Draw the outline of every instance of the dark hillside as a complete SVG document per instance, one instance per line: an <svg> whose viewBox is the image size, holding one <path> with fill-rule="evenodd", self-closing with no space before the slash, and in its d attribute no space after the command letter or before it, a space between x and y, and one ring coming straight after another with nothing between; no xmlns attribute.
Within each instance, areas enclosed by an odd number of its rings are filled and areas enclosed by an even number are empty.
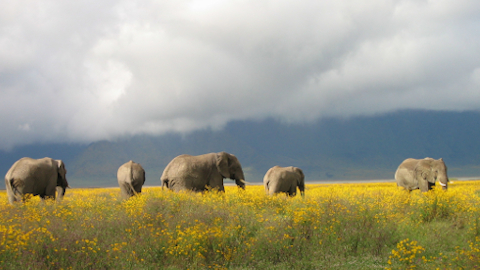
<svg viewBox="0 0 480 270"><path fill-rule="evenodd" d="M398 164L407 157L421 158L428 156L435 158L443 157L449 168L450 176L455 177L480 175L480 112L470 112L401 111L395 113L369 117L356 117L348 119L324 119L313 124L282 124L271 119L258 122L248 121L240 121L229 123L222 131L200 130L186 135L170 134L156 137L148 136L137 136L112 142L102 141L85 146L59 145L27 146L18 148L11 152L0 152L1 169L6 172L13 162L22 156L40 157L47 156L64 159L67 163L68 175L72 183L79 186L116 185L116 171L120 165L131 159L142 164L147 172L147 184L158 185L160 176L164 168L173 157L185 153L195 155L211 152L227 151L236 155L242 163L248 181L257 182L261 181L266 170L275 165L285 166L294 165L302 168L308 180L337 179L391 179Z"/></svg>

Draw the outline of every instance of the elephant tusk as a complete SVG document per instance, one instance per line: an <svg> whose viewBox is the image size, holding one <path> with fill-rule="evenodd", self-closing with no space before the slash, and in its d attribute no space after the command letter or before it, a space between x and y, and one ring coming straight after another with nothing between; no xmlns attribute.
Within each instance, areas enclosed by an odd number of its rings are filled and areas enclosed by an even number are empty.
<svg viewBox="0 0 480 270"><path fill-rule="evenodd" d="M440 185L444 187L445 187L447 186L448 185L441 182L439 182Z"/></svg>
<svg viewBox="0 0 480 270"><path fill-rule="evenodd" d="M245 184L250 184L250 183L242 179L239 180L239 181Z"/></svg>

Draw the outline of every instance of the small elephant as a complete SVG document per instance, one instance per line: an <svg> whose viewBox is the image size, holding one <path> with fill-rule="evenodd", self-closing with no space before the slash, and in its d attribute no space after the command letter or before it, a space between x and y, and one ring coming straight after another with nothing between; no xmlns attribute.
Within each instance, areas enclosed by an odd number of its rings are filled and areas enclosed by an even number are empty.
<svg viewBox="0 0 480 270"><path fill-rule="evenodd" d="M234 155L224 152L218 153L212 153L196 156L186 155L186 154L175 157L166 167L161 177L162 188L165 187L174 191L189 190L197 192L202 192L210 188L217 189L224 192L223 178L229 178L234 180L238 187L245 189L245 179L241 164Z"/></svg>
<svg viewBox="0 0 480 270"><path fill-rule="evenodd" d="M305 186L305 178L304 174L302 170L296 167L284 167L274 166L268 170L264 177L263 181L265 190L268 195L272 195L276 193L286 193L290 196L295 196L296 194L297 186L300 191L301 195L304 196Z"/></svg>
<svg viewBox="0 0 480 270"><path fill-rule="evenodd" d="M5 176L6 190L9 203L12 204L16 201L25 200L25 195L30 194L34 196L39 195L42 199L49 198L60 200L63 198L67 187L69 187L66 177L67 171L64 164L61 160L55 160L47 157L40 159L35 159L24 157L14 163ZM56 192L58 192L58 196L56 199Z"/></svg>
<svg viewBox="0 0 480 270"><path fill-rule="evenodd" d="M117 177L118 181L121 191L123 198L129 198L137 194L137 193L141 193L142 187L145 182L145 172L141 165L131 160L120 166L117 172Z"/></svg>
<svg viewBox="0 0 480 270"><path fill-rule="evenodd" d="M395 179L398 187L402 187L409 191L420 189L423 193L433 188L437 179L443 190L447 190L449 180L447 174L447 168L442 158L436 160L432 158L418 159L408 158L400 164L395 174Z"/></svg>

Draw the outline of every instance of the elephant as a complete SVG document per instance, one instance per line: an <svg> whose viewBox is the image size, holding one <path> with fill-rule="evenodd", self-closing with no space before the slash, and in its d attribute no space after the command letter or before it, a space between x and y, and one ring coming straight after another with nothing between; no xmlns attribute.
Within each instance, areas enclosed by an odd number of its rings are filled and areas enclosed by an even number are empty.
<svg viewBox="0 0 480 270"><path fill-rule="evenodd" d="M122 196L125 198L129 198L141 192L143 186L145 182L145 171L139 163L136 163L131 160L120 166L117 172L117 177L118 181L121 191Z"/></svg>
<svg viewBox="0 0 480 270"><path fill-rule="evenodd" d="M399 166L395 174L395 179L398 186L410 191L417 189L419 189L424 192L431 190L437 179L443 190L447 190L449 180L447 174L447 168L442 158L436 160L428 157L423 159L417 159L409 158L403 161Z"/></svg>
<svg viewBox="0 0 480 270"><path fill-rule="evenodd" d="M39 195L42 199L49 198L60 200L63 198L67 187L69 187L66 177L67 171L64 164L61 160L56 160L47 157L40 159L33 159L28 157L24 157L14 163L5 176L6 190L9 203L12 204L16 201L25 200L25 195L30 194L34 196ZM58 198L56 198L56 193L58 193Z"/></svg>
<svg viewBox="0 0 480 270"><path fill-rule="evenodd" d="M185 154L175 157L165 168L161 177L162 190L165 187L173 191L190 190L196 192L202 192L210 188L217 189L224 192L223 178L229 178L235 181L236 185L240 188L245 189L245 179L241 164L235 155L224 152L218 153L211 153L195 156Z"/></svg>
<svg viewBox="0 0 480 270"><path fill-rule="evenodd" d="M303 172L300 168L289 166L291 167L286 167L274 166L268 170L264 177L263 181L265 190L268 195L272 195L278 193L286 193L290 196L296 196L297 186L302 196L303 197L305 193L305 177Z"/></svg>

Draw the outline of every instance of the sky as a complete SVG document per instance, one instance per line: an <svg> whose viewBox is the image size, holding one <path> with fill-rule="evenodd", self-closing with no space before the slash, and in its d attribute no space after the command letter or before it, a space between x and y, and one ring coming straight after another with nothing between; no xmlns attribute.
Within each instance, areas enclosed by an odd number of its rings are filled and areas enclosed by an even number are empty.
<svg viewBox="0 0 480 270"><path fill-rule="evenodd" d="M152 1L80 0L76 1L0 0L0 150L8 150L15 146L36 143L86 143L141 134L159 135L168 132L184 133L203 128L222 129L229 121L273 119L287 123L311 123L323 117L346 117L378 114L407 109L448 110L480 110L480 2L473 0L422 0L390 1L386 0L284 1L243 0L221 1Z"/></svg>

